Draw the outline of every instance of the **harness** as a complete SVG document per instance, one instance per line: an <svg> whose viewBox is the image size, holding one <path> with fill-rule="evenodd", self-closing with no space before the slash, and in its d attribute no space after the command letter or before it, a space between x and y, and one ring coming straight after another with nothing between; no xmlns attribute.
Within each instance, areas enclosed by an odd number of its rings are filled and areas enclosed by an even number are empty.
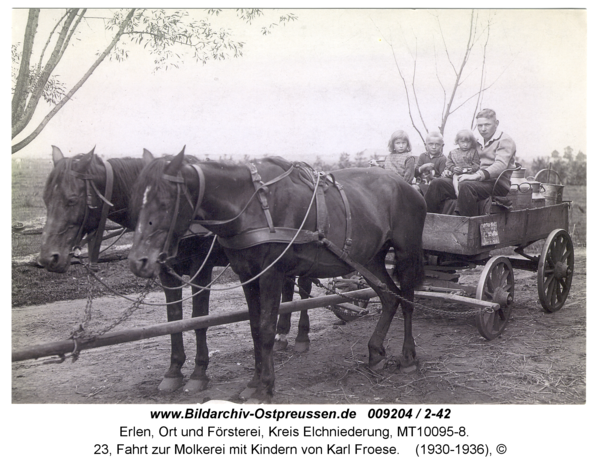
<svg viewBox="0 0 600 466"><path fill-rule="evenodd" d="M84 180L85 184L86 198L86 208L84 214L84 218L78 230L75 240L76 245L80 244L83 236L83 231L89 217L90 210L94 210L98 208L94 203L93 192L99 198L102 204L102 209L99 223L88 246L90 265L91 269L97 271L98 267L97 262L98 262L99 252L102 241L109 209L114 206L110 201L112 196L114 177L113 169L110 163L106 163L99 156L98 158L105 167L106 175L105 191L102 195L93 181L93 176L86 173L80 173L70 169L70 174L76 178Z"/></svg>
<svg viewBox="0 0 600 466"><path fill-rule="evenodd" d="M239 218L249 206L254 197L258 197L267 222L268 227L248 230L229 237L218 237L219 243L226 248L235 249L244 249L257 245L267 243L304 244L314 242L321 243L341 260L356 270L372 282L374 286L383 290L387 289L386 285L373 274L363 266L350 258L349 251L352 244L352 221L350 207L343 185L335 181L333 174L326 175L316 172L306 164L295 164L282 174L264 183L254 164L247 164L255 190L245 205L235 217L225 220L193 220L196 224L211 226L227 224ZM284 227L274 227L273 222L265 192L268 192L268 187L290 175L295 169L300 170L300 179L311 187L316 193L317 230L313 231ZM325 192L331 186L335 186L341 196L346 216L346 231L344 244L341 248L327 238L329 218L325 197ZM165 259L173 235L180 203L181 184L184 184L184 191L190 205L194 210L194 219L200 207L205 188L205 179L201 166L192 164L197 173L199 182L199 195L194 207L181 174L175 177L163 173L163 179L177 183L177 197L174 211L166 241L158 261Z"/></svg>
<svg viewBox="0 0 600 466"><path fill-rule="evenodd" d="M193 208L194 216L199 208L203 198L205 189L205 180L204 175L200 167L196 165L192 165L196 170L199 181L199 191L195 206L192 201L190 193L185 186L185 181L181 174L174 176L163 174L162 177L167 180L176 184L177 192L175 207L166 239L161 252L158 257L159 262L163 263L177 255L177 250L178 244L175 246L174 251L169 251L172 238L175 228L180 205L181 191L183 191L189 204ZM189 228L191 235L208 235L213 234L206 229L200 226L200 231L195 231L194 231L191 225ZM182 239L186 237L185 234Z"/></svg>

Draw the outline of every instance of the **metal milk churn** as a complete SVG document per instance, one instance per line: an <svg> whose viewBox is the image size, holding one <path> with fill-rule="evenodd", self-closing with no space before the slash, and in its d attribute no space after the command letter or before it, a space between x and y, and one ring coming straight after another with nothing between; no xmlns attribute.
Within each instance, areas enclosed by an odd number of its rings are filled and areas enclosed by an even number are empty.
<svg viewBox="0 0 600 466"><path fill-rule="evenodd" d="M532 208L545 207L545 197L543 193L545 190L541 182L533 180L533 177L529 177L527 182L531 185L532 193Z"/></svg>

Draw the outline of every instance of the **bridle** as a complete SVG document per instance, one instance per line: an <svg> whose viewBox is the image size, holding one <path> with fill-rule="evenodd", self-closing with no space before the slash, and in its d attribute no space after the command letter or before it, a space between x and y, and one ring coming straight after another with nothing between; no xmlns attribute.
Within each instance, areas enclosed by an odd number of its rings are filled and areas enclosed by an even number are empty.
<svg viewBox="0 0 600 466"><path fill-rule="evenodd" d="M104 231L110 207L114 207L110 200L112 196L114 177L113 169L110 163L106 163L99 156L98 158L105 167L106 177L104 196L97 188L93 180L93 175L86 173L81 173L71 169L69 173L76 178L84 180L85 184L86 200L86 206L84 214L84 218L79 228L75 239L73 251L79 247L84 233L84 229L89 217L90 211L99 208L94 203L94 192L98 197L102 204L102 208L100 220L88 247L90 264L91 270L98 270L97 264Z"/></svg>
<svg viewBox="0 0 600 466"><path fill-rule="evenodd" d="M232 218L225 220L205 220L195 219L203 199L205 190L205 177L201 166L196 164L190 164L195 170L198 176L199 188L198 195L195 205L192 201L191 196L185 184L185 181L180 171L177 176L163 174L162 178L168 181L176 184L177 192L174 209L166 239L164 244L158 257L158 262L163 264L176 255L170 252L171 244L175 229L181 201L181 191L183 190L189 204L193 209L192 218L192 223L209 226L223 225L234 221L240 217L246 210L255 196L258 196L270 230L275 231L267 200L265 194L269 186L277 182L290 175L294 169L293 164L287 171L267 182L263 182L254 164L246 164L250 171L255 190L245 205L237 215Z"/></svg>
<svg viewBox="0 0 600 466"><path fill-rule="evenodd" d="M168 260L176 256L176 251L170 254L171 244L177 221L180 205L181 191L183 191L190 206L193 209L192 218L192 222L199 208L204 196L205 186L205 179L204 174L200 166L196 165L192 165L196 171L199 183L199 188L197 199L195 204L192 202L191 195L185 184L185 180L180 172L175 176L163 174L162 178L175 184L177 189L175 205L166 239L158 258L158 262L163 264Z"/></svg>

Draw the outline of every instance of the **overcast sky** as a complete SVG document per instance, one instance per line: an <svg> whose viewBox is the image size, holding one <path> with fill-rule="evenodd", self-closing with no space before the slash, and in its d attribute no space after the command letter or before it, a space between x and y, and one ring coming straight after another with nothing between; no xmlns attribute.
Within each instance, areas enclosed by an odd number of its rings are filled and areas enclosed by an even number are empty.
<svg viewBox="0 0 600 466"><path fill-rule="evenodd" d="M292 9L299 20L277 28L269 36L260 35L260 21L248 28L233 16L222 15L219 24L232 29L238 38L246 43L243 57L202 65L189 58L181 68L153 73L153 56L126 43L131 58L123 63L105 61L37 139L14 157L49 155L52 144L73 155L93 148L105 156L140 155L144 147L157 154L178 152L185 143L190 154L276 154L291 158L315 154L327 155L362 151L386 153L388 137L397 129L408 130L416 154L422 150L422 143L409 118L406 97L392 51L392 44L401 69L411 84L415 54L418 50L415 84L423 116L429 131L440 124L444 95L437 76L444 82L447 95L452 91L453 74L436 21L438 15L453 66L460 66L469 31L469 10L336 9L332 10ZM525 158L548 155L569 145L586 153L586 12L582 10L479 10L480 18L493 18L486 60L486 82L495 84L484 94L484 107L495 108L502 126L516 141L518 156ZM104 31L100 20L89 20L55 72L70 86L83 74L112 35ZM483 36L475 46L463 76L465 80L456 97L455 107L476 91L480 77ZM445 132L446 152L453 148L455 131L470 127L474 108L474 98L451 116ZM13 10L13 41L21 43L27 10ZM38 42L51 15L57 16L62 10L42 11ZM110 16L111 10L97 11L97 16Z"/></svg>

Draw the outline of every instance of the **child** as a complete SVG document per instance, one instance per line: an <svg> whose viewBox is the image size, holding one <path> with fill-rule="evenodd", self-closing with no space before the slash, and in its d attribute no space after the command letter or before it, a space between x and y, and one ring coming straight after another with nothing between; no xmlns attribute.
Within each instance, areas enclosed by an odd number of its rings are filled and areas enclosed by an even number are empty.
<svg viewBox="0 0 600 466"><path fill-rule="evenodd" d="M414 177L415 163L415 159L411 151L411 146L408 135L405 131L400 130L393 133L389 141L388 146L390 153L385 160L383 168L395 172L405 179L410 184Z"/></svg>
<svg viewBox="0 0 600 466"><path fill-rule="evenodd" d="M477 141L473 133L468 130L461 130L456 134L455 143L460 147L449 152L447 163L443 175L449 178L452 178L455 192L458 198L459 188L459 177L463 174L471 174L477 172L480 166L480 161L477 146Z"/></svg>
<svg viewBox="0 0 600 466"><path fill-rule="evenodd" d="M446 158L443 154L444 143L442 134L436 130L427 134L425 145L426 152L422 153L419 157L416 165L415 176L426 182L430 181L434 178L441 176L446 164Z"/></svg>

